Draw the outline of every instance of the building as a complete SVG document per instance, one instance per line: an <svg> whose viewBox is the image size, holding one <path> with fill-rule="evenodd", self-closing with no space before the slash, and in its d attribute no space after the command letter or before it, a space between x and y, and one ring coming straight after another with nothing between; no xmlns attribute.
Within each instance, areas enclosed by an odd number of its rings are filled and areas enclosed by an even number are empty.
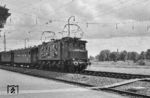
<svg viewBox="0 0 150 98"><path fill-rule="evenodd" d="M3 28L5 23L6 23L7 18L11 15L8 11L10 10L4 7L6 6L0 6L0 28Z"/></svg>

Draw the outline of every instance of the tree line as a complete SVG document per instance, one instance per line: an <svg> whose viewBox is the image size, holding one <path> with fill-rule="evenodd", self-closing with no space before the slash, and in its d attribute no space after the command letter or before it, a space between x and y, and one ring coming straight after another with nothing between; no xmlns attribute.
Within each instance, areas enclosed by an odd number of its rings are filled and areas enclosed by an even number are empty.
<svg viewBox="0 0 150 98"><path fill-rule="evenodd" d="M150 49L147 49L147 51L143 51L140 53L134 52L136 51L128 52L125 50L120 52L116 51L118 52L115 51L111 52L112 51L105 49L107 50L103 50L95 57L99 62L100 61L116 61L114 62L119 61L134 60L132 61L137 62L139 60L144 60L145 59L150 60ZM93 57L91 56L90 58L93 59L91 58L95 58Z"/></svg>

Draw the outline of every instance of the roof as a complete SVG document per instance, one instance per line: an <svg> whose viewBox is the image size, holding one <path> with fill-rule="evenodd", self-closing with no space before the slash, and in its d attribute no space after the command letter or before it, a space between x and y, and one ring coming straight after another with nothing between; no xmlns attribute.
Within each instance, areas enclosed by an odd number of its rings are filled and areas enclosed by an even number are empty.
<svg viewBox="0 0 150 98"><path fill-rule="evenodd" d="M70 41L68 42L73 41L77 41L86 43L88 41L82 40L80 39L82 38L72 37L65 37L61 39L61 40L65 41Z"/></svg>

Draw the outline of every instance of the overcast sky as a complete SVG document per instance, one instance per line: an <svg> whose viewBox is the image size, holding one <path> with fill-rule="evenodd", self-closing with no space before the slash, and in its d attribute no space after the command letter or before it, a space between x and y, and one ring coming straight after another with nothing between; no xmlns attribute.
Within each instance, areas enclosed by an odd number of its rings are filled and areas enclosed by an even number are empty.
<svg viewBox="0 0 150 98"><path fill-rule="evenodd" d="M88 40L87 48L89 52L89 55L94 55L98 54L101 50L105 49L109 49L112 51L117 51L118 48L120 52L125 49L125 50L132 51L136 51L138 52L147 50L150 46L149 41L150 43L150 8L149 3L150 5L150 0L1 0L1 5L6 4L6 7L10 9L11 16L7 20L5 27L5 31L10 32L7 35L7 48L12 49L22 47L24 47L24 39L28 37L30 40L28 43L29 46L39 43L41 37L42 31L46 31L48 30L56 32L62 31L63 27L67 23L67 19L71 16L75 16L75 22L71 19L71 23L78 23L81 27L84 32L83 40L84 39ZM0 41L1 50L3 50L2 37ZM59 38L60 35L57 34Z"/></svg>

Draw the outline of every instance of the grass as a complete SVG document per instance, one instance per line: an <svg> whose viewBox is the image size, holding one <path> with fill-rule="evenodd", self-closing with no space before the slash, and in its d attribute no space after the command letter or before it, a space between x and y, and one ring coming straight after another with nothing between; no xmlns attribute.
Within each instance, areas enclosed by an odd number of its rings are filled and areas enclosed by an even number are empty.
<svg viewBox="0 0 150 98"><path fill-rule="evenodd" d="M125 61L116 61L118 62L111 61L97 62L96 61L91 63L93 64L90 66L95 67L117 67L130 68L130 67L133 68L150 68L150 61L146 60L142 61L146 64L144 65L140 65L140 61L138 61L135 63L132 61L126 60L128 61L123 62Z"/></svg>

